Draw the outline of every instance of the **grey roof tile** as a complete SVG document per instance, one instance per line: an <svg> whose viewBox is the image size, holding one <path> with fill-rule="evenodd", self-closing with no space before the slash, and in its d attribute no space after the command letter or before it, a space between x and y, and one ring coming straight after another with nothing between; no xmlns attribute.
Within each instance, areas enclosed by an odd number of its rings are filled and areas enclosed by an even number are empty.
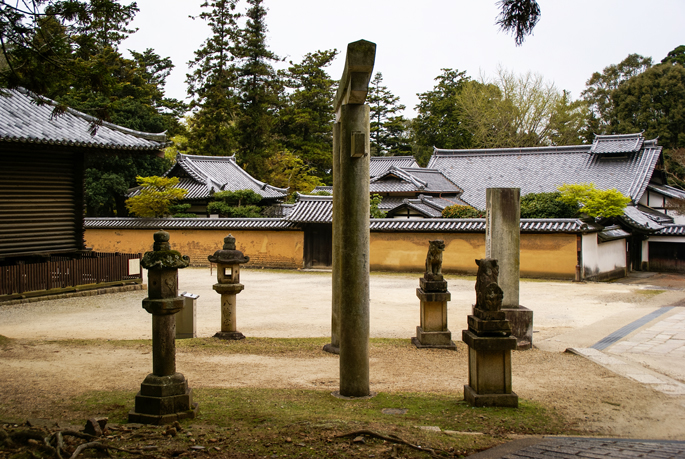
<svg viewBox="0 0 685 459"><path fill-rule="evenodd" d="M69 108L61 115L53 117L52 112L57 103L49 99L34 94L24 89L0 89L0 142L17 142L95 148L125 150L160 151L167 145L166 133L157 134L140 132L105 122L96 128L95 135L91 135L91 125L99 121L95 118Z"/></svg>
<svg viewBox="0 0 685 459"><path fill-rule="evenodd" d="M292 210L286 218L288 221L302 223L328 223L332 222L332 208L333 204L332 196L324 196L302 195L298 194L298 200Z"/></svg>
<svg viewBox="0 0 685 459"><path fill-rule="evenodd" d="M393 207L388 208L388 216L393 216L404 208L408 207L417 211L427 218L440 218L442 215L442 211L445 207L456 204L465 205L462 201L457 198L453 198L456 202L452 200L444 199L437 197L422 195L420 195L415 198L406 198L397 203L397 201ZM382 205L388 198L383 198ZM379 209L384 210L380 205Z"/></svg>
<svg viewBox="0 0 685 459"><path fill-rule="evenodd" d="M387 170L376 176L370 179L370 193L377 193L408 192L418 192L423 191L428 192L461 193L463 190L457 186L451 181L441 172L435 169L415 168L401 168L391 165Z"/></svg>
<svg viewBox="0 0 685 459"><path fill-rule="evenodd" d="M660 193L668 197L680 199L685 199L685 191L666 185L658 185L652 183L647 186L647 189Z"/></svg>
<svg viewBox="0 0 685 459"><path fill-rule="evenodd" d="M685 225L669 225L658 231L653 235L664 236L685 236Z"/></svg>
<svg viewBox="0 0 685 459"><path fill-rule="evenodd" d="M636 206L627 206L624 211L624 214L620 218L623 222L632 227L649 232L654 232L663 228L663 226L653 219L647 214L641 211Z"/></svg>
<svg viewBox="0 0 685 459"><path fill-rule="evenodd" d="M413 156L372 156L370 159L370 177L374 177L383 173L392 166L403 168L407 167L412 168L419 167Z"/></svg>
<svg viewBox="0 0 685 459"><path fill-rule="evenodd" d="M485 189L492 187L516 187L521 189L521 195L542 192L552 192L565 183L593 183L600 189L614 188L638 202L645 190L657 164L662 150L654 141L644 141L642 150L617 157L612 155L592 154L590 145L545 147L510 149L452 150L435 149L428 167L439 170L465 191L460 198L478 209L485 209Z"/></svg>
<svg viewBox="0 0 685 459"><path fill-rule="evenodd" d="M640 151L644 142L644 139L641 133L639 134L611 135L596 135L590 151L593 153L619 154L626 153L632 153Z"/></svg>
<svg viewBox="0 0 685 459"><path fill-rule="evenodd" d="M277 230L294 230L299 228L294 223L280 218L85 218L85 229L224 229L229 230L233 229L256 230L268 229Z"/></svg>
<svg viewBox="0 0 685 459"><path fill-rule="evenodd" d="M179 183L176 188L188 189L188 193L185 199L206 199L212 196L214 192L225 190L235 191L245 189L251 189L266 199L281 199L287 195L287 190L266 184L252 177L238 165L234 156L211 156L187 155L178 153L176 164L168 171L164 175L168 177L180 177Z"/></svg>

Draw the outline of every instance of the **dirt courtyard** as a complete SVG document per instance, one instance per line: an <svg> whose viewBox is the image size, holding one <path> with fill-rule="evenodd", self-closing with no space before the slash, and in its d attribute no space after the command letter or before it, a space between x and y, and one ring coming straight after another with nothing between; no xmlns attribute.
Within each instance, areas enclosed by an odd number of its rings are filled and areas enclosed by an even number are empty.
<svg viewBox="0 0 685 459"><path fill-rule="evenodd" d="M647 288L639 284L577 284L569 282L527 281L521 282L521 303L534 311L536 350L513 353L513 389L522 399L536 401L560 411L573 427L589 434L660 439L685 439L685 396L669 396L615 374L579 356L563 352L566 347L588 347L623 326L663 306L681 303L685 300L684 290ZM152 366L149 343L116 344L123 340L137 340L150 338L150 316L140 307L146 291L138 291L98 296L0 306L0 334L11 339L0 343L0 394L6 402L0 412L0 419L8 419L10 411L19 417L58 417L56 401L94 390L125 390L134 393ZM250 337L323 338L330 334L330 273L308 273L243 270L241 281L247 287L238 297L238 329L247 335L242 352L227 352L199 345L177 347L177 367L194 387L234 387L301 388L331 391L338 388L338 357L321 352L319 343L293 353L250 352ZM453 393L458 401L467 378L466 347L458 341L475 295L473 278L448 277L452 300L449 304L449 327L459 347L457 351L418 350L408 343L418 324L417 274L374 274L371 278L371 337L407 340L371 343L371 386L375 392L430 392ZM188 269L180 271L179 289L199 294L197 320L198 337L208 338L219 330L219 296L210 288L215 279L207 269Z"/></svg>

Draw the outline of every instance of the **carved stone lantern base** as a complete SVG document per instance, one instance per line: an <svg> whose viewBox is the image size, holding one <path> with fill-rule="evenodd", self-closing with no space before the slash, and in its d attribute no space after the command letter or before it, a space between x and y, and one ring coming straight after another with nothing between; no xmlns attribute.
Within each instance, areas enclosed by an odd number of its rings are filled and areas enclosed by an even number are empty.
<svg viewBox="0 0 685 459"><path fill-rule="evenodd" d="M135 397L135 409L128 414L128 422L159 425L173 423L174 421L196 417L198 412L198 404L192 402L192 389L188 388L187 382L181 373L177 373L167 376L158 376L150 373L141 385L141 389Z"/></svg>

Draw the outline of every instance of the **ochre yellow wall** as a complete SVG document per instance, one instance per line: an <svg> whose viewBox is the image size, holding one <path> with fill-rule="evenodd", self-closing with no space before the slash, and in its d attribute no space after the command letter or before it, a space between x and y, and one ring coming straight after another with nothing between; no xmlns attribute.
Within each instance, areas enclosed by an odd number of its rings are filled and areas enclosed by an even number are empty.
<svg viewBox="0 0 685 459"><path fill-rule="evenodd" d="M425 268L425 261L429 240L444 239L446 246L443 256L443 270L447 272L476 274L475 259L485 257L485 233L393 233L371 232L370 269L378 271L407 271L422 272ZM222 247L224 237L230 232L236 239L237 248L250 257L249 266L298 269L303 267L303 257L304 233L300 231L258 231L194 230L170 230L172 248L190 257L192 266L208 266L207 256ZM521 277L574 278L577 259L575 234L526 234L521 234ZM88 229L85 235L87 246L103 252L143 253L152 249L154 230L130 230Z"/></svg>
<svg viewBox="0 0 685 459"><path fill-rule="evenodd" d="M391 233L371 232L370 270L389 271L424 271L429 240L444 239L446 247L443 256L443 271L448 272L475 274L477 267L474 260L485 257L485 233ZM576 234L526 234L521 234L521 277L574 278L577 261Z"/></svg>
<svg viewBox="0 0 685 459"><path fill-rule="evenodd" d="M209 266L207 257L223 247L223 238L230 233L236 238L236 248L251 258L248 266L297 269L303 267L303 231L261 231L207 230L169 230L172 249L190 257L192 266ZM154 230L134 230L88 229L85 235L86 245L96 251L107 252L142 253L152 250Z"/></svg>

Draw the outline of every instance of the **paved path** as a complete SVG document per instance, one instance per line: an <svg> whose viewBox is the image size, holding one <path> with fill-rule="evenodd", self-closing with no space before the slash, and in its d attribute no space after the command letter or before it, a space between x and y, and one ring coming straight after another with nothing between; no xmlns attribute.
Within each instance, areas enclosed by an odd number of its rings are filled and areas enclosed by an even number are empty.
<svg viewBox="0 0 685 459"><path fill-rule="evenodd" d="M539 439L526 439L505 444L468 457L474 459L537 459L552 458L556 459L589 458L664 458L685 458L685 442L641 440L608 439L561 437L548 437Z"/></svg>

